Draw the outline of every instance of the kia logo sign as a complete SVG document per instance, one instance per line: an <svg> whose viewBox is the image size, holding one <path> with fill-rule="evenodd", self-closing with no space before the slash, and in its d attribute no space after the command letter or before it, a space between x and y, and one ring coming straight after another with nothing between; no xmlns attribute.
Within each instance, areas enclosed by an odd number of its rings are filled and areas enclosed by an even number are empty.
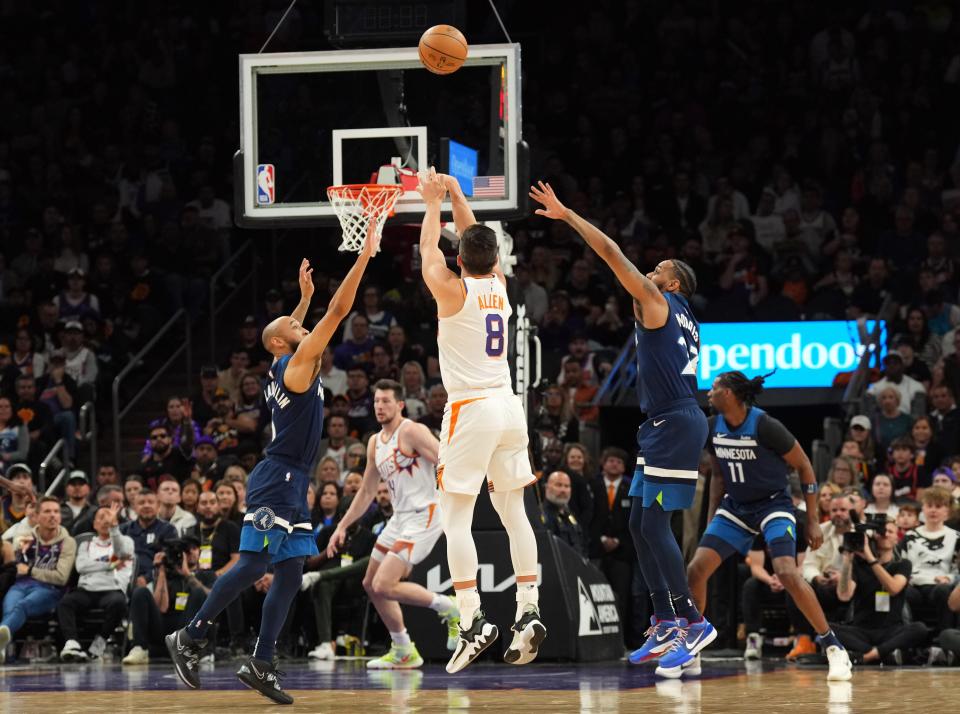
<svg viewBox="0 0 960 714"><path fill-rule="evenodd" d="M501 574L505 576L500 582L496 578L494 565L489 563L483 563L479 565L477 580L479 592L503 592L515 585L515 575L511 572ZM449 590L453 585L453 580L442 572L442 566L438 564L429 569L427 573L425 587L432 592L443 593ZM538 563L537 586L542 584L542 565Z"/></svg>
<svg viewBox="0 0 960 714"><path fill-rule="evenodd" d="M766 382L766 388L831 387L838 374L855 370L866 347L861 343L859 327L855 321L806 321L800 322L732 323L705 323L701 325L701 346L698 369L698 388L710 390L714 377L725 371L739 370L751 377L777 370ZM880 359L886 354L886 326L882 323L880 343ZM866 334L873 333L876 321L866 321Z"/></svg>

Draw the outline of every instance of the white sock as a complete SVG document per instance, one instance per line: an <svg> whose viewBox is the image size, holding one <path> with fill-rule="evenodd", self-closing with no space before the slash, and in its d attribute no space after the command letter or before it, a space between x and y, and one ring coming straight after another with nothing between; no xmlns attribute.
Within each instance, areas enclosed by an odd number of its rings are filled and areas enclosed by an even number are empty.
<svg viewBox="0 0 960 714"><path fill-rule="evenodd" d="M517 606L515 620L519 621L528 605L538 606L539 594L537 584L530 582L519 583L516 595Z"/></svg>
<svg viewBox="0 0 960 714"><path fill-rule="evenodd" d="M406 629L401 632L390 632L390 634L393 644L399 647L408 647L411 643L411 639Z"/></svg>
<svg viewBox="0 0 960 714"><path fill-rule="evenodd" d="M473 587L474 588L456 589L456 599L461 618L461 629L469 629L473 622L475 614L480 608L480 597L477 588Z"/></svg>
<svg viewBox="0 0 960 714"><path fill-rule="evenodd" d="M435 594L429 606L429 608L439 613L446 611L454 607L454 604L448 596L439 594Z"/></svg>

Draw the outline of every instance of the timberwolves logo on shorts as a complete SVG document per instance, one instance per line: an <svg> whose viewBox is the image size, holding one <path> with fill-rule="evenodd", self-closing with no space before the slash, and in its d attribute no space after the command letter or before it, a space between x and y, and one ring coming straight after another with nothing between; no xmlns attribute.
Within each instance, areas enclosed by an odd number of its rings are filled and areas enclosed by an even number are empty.
<svg viewBox="0 0 960 714"><path fill-rule="evenodd" d="M269 531L274 525L276 521L276 515L269 507L263 506L255 510L253 517L253 524L256 530L261 531Z"/></svg>

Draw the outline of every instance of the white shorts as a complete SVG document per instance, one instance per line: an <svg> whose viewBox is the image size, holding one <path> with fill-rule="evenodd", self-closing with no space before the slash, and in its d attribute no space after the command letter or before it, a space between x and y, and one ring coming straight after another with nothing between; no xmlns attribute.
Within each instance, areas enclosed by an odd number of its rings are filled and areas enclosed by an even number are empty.
<svg viewBox="0 0 960 714"><path fill-rule="evenodd" d="M427 557L443 533L438 504L434 503L422 509L414 511L395 512L377 539L371 556L374 560L381 561L391 552L411 565L415 565Z"/></svg>
<svg viewBox="0 0 960 714"><path fill-rule="evenodd" d="M525 487L535 482L528 453L528 435L527 424L520 397L510 392L502 392L486 396L447 401L442 421L437 472L438 490L445 492L477 495L486 477L490 491L505 492Z"/></svg>

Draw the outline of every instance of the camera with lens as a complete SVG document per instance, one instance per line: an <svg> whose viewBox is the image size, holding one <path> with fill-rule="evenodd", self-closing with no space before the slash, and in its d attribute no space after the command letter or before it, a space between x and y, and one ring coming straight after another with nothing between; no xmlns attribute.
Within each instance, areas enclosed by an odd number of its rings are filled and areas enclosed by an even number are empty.
<svg viewBox="0 0 960 714"><path fill-rule="evenodd" d="M867 514L867 520L861 523L857 514L852 511L850 517L854 527L853 531L844 533L842 537L841 551L854 553L863 552L865 545L865 539L885 531L887 518L885 514Z"/></svg>
<svg viewBox="0 0 960 714"><path fill-rule="evenodd" d="M184 555L189 553L192 544L186 540L178 539L165 542L163 547L164 559L163 563L168 576L176 575L183 562Z"/></svg>

